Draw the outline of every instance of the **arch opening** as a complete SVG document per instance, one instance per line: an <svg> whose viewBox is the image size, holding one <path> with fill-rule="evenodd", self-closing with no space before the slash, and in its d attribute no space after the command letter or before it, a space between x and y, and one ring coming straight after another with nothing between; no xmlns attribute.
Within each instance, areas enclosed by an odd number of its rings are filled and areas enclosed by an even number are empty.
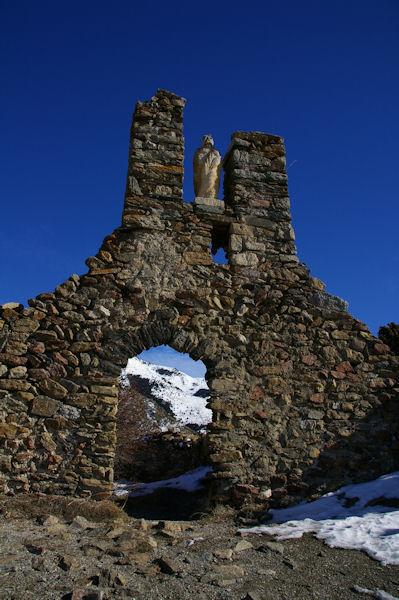
<svg viewBox="0 0 399 600"><path fill-rule="evenodd" d="M206 474L210 471L207 449L207 426L212 420L212 412L207 406L210 392L205 379L206 367L200 360L195 361L187 354L178 352L169 346L158 346L143 352L128 360L126 367L121 371L118 403L115 460L115 492L127 498L126 509L132 516L154 518L187 518L203 506Z"/></svg>

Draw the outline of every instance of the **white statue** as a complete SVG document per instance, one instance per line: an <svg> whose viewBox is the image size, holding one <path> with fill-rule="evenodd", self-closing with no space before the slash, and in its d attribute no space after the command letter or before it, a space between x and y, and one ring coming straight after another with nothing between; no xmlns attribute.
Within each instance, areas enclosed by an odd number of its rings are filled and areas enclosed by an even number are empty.
<svg viewBox="0 0 399 600"><path fill-rule="evenodd" d="M209 198L217 199L220 184L221 172L221 155L214 147L214 141L211 135L204 135L201 147L196 150L193 161L194 181L194 192L196 197Z"/></svg>

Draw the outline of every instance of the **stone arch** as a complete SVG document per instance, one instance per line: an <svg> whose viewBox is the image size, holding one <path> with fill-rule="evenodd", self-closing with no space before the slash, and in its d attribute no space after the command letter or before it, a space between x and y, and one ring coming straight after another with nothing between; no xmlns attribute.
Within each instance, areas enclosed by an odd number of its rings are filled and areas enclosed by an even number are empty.
<svg viewBox="0 0 399 600"><path fill-rule="evenodd" d="M128 358L152 347L162 345L168 345L179 352L187 353L195 360L202 360L207 368L212 368L215 358L212 353L212 346L207 339L201 339L194 333L177 324L179 313L174 309L160 309L150 314L145 324L138 327L127 327L111 333L105 337L105 344L107 348L100 359L103 365L104 357L116 359L116 355L122 357L117 364L121 365Z"/></svg>
<svg viewBox="0 0 399 600"><path fill-rule="evenodd" d="M98 359L98 376L91 379L91 388L94 392L93 401L96 405L98 413L107 418L111 433L106 454L98 454L99 460L98 468L110 474L108 481L112 481L113 468L116 445L116 414L118 399L117 392L120 373L129 359L152 347L167 345L179 352L186 353L194 360L201 360L206 368L206 378L209 389L209 406L212 410L214 421L220 420L219 412L215 409L220 405L214 402L215 397L219 399L223 396L220 390L220 381L218 389L214 389L213 383L218 372L223 371L223 365L218 365L224 358L216 352L217 340L199 336L178 323L179 315L178 310L171 308L161 308L149 314L146 322L136 327L127 324L119 325L117 331L104 329L104 336L100 347L95 349L92 355ZM97 453L90 448L91 459L94 463L97 458ZM97 497L101 497L101 492L97 492Z"/></svg>

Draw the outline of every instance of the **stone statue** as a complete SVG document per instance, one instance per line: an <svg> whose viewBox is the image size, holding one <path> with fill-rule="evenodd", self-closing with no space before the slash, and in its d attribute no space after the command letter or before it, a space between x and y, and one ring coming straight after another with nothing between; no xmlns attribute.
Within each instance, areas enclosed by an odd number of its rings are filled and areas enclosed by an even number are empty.
<svg viewBox="0 0 399 600"><path fill-rule="evenodd" d="M204 135L201 147L196 150L193 161L194 179L194 191L196 197L209 198L218 199L218 192L220 184L221 172L221 155L214 147L214 141L211 135Z"/></svg>

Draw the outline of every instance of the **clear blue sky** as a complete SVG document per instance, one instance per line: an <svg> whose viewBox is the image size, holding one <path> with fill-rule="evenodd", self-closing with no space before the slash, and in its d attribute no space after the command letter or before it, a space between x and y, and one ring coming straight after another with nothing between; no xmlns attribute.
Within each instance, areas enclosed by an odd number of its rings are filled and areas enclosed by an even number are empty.
<svg viewBox="0 0 399 600"><path fill-rule="evenodd" d="M74 273L85 273L84 258L95 254L104 236L120 225L126 174L130 122L136 100L147 100L161 87L188 98L185 113L186 161L185 200L193 200L191 158L204 133L213 133L218 150L226 151L233 130L258 130L284 136L286 142L291 203L299 257L327 286L327 291L349 300L351 313L376 332L381 324L399 320L398 176L399 0L247 2L222 1L210 3L67 0L0 1L0 113L1 127L0 150L0 302L21 301L53 288Z"/></svg>
<svg viewBox="0 0 399 600"><path fill-rule="evenodd" d="M201 360L195 361L187 354L180 353L168 346L159 346L142 352L138 357L146 361L156 364L176 368L194 377L204 377L206 372L206 368L204 364Z"/></svg>

